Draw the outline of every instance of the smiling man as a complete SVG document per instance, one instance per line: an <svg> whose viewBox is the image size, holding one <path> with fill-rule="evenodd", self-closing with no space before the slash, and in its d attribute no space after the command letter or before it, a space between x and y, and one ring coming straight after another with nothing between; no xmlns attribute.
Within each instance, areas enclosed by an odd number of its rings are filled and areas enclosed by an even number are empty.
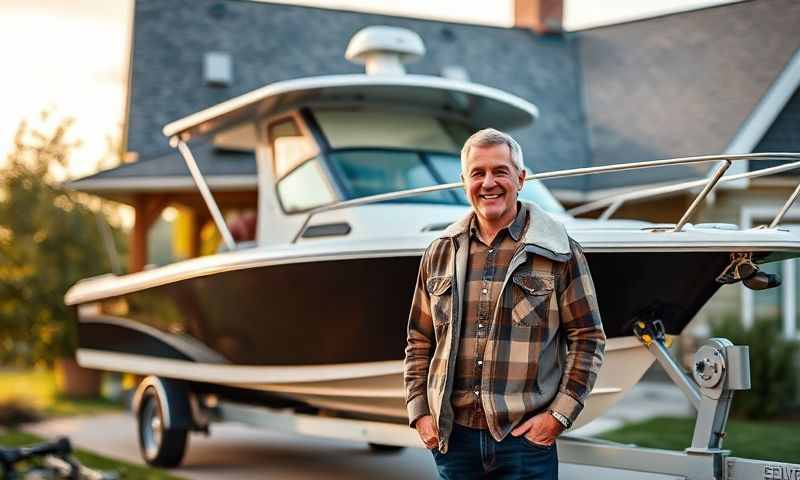
<svg viewBox="0 0 800 480"><path fill-rule="evenodd" d="M511 136L490 128L471 135L461 151L462 177L472 212L449 227L429 246L422 259L410 313L405 363L406 396L410 423L433 454L441 479L483 478L556 479L558 474L555 438L575 421L594 383L603 358L605 340L591 276L580 246L568 236L564 226L534 204L520 203L517 198L526 177L520 146Z"/></svg>

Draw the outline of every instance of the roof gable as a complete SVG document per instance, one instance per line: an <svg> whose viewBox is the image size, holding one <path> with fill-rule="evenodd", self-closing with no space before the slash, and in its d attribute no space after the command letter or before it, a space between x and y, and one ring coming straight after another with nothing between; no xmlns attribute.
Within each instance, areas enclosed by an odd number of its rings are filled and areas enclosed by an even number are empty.
<svg viewBox="0 0 800 480"><path fill-rule="evenodd" d="M758 144L754 149L755 152L772 152L792 150L796 150L800 145L800 88L797 88L774 122Z"/></svg>
<svg viewBox="0 0 800 480"><path fill-rule="evenodd" d="M799 46L800 3L792 0L772 0L739 3L579 32L579 46L584 78L584 93L593 165L723 152ZM596 176L591 179L590 189L611 188L640 183L680 179L705 175L707 168L692 169L684 167L637 172L613 176Z"/></svg>
<svg viewBox="0 0 800 480"><path fill-rule="evenodd" d="M461 24L248 1L190 0L137 0L134 15L134 42L128 147L145 158L165 152L169 148L160 128L171 121L276 81L325 74L362 73L364 68L344 60L344 52L352 34L369 25L388 25L408 28L420 34L429 50L423 59L407 66L410 73L440 75L444 67L456 65L464 68L472 81L510 92L536 104L542 114L535 126L513 132L525 149L527 164L537 171L584 166L588 156L579 91L579 71L573 42L569 36L538 36L526 30ZM205 85L202 76L203 53L210 51L229 52L233 59L233 85L227 89ZM560 181L566 185L578 185L583 179L568 179Z"/></svg>
<svg viewBox="0 0 800 480"><path fill-rule="evenodd" d="M529 31L240 0L136 0L127 147L144 159L162 156L161 162L126 165L112 175L118 179L186 171L160 131L165 123L276 81L325 74L361 73L363 67L346 62L343 53L351 36L365 26L383 24L413 29L422 36L429 51L422 61L407 66L410 73L439 75L444 68L456 65L465 68L472 81L505 90L537 104L541 114L535 126L513 132L524 148L527 164L537 171L721 152L731 143L800 44L794 25L800 24L800 1L782 0L733 4L598 28L560 36L539 37ZM559 179L547 183L564 191L582 192L704 176L706 168L675 167L613 175ZM202 76L203 54L214 50L232 54L234 83L225 89L204 84ZM225 175L256 175L254 162L246 162ZM214 171L228 167L211 159L207 168ZM777 132L789 131L780 126L768 131L765 141ZM209 150L209 158L221 155Z"/></svg>

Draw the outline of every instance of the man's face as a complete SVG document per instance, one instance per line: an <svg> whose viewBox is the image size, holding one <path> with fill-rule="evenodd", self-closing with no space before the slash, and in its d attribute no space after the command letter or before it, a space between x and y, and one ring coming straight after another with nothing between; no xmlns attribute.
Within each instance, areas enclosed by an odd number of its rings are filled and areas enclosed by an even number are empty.
<svg viewBox="0 0 800 480"><path fill-rule="evenodd" d="M479 219L489 224L501 221L512 221L517 197L525 178L525 170L518 171L511 158L511 152L508 145L502 144L479 147L471 147L462 176L467 196L475 212Z"/></svg>

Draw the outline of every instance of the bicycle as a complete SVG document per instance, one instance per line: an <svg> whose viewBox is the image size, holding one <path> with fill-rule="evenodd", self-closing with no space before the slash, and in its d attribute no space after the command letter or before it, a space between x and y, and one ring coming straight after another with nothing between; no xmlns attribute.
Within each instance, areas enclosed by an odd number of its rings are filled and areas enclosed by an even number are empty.
<svg viewBox="0 0 800 480"><path fill-rule="evenodd" d="M0 446L0 466L3 479L10 480L118 480L118 476L114 473L97 471L81 465L79 461L72 456L72 445L68 438L62 437L52 441L48 441L25 447L7 448Z"/></svg>

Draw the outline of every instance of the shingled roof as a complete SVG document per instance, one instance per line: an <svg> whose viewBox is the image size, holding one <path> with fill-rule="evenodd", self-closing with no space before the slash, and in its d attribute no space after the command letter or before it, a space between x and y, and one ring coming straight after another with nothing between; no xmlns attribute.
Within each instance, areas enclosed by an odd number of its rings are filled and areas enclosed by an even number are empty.
<svg viewBox="0 0 800 480"><path fill-rule="evenodd" d="M184 161L177 151L171 149L168 152L132 163L128 163L67 183L70 188L97 195L124 203L132 204L134 200L130 191L149 192L195 192L197 188ZM218 149L207 143L192 147L193 156L210 187L216 191L253 190L257 189L256 163L254 153Z"/></svg>
<svg viewBox="0 0 800 480"><path fill-rule="evenodd" d="M526 153L529 165L535 170L550 170L565 165L585 166L588 154L580 101L580 76L572 36L538 36L529 30L470 25L297 6L247 1L193 0L138 0L135 6L133 63L128 148L144 158L162 154L170 148L160 130L164 124L222 101L276 81L325 74L363 73L363 67L346 61L344 52L351 37L362 28L372 25L391 25L410 29L422 36L428 51L420 61L407 66L409 73L439 75L446 66L459 66L465 69L471 81L505 90L536 104L542 114L535 126L517 132ZM229 88L207 86L202 75L203 54L211 51L229 52L233 58L234 82Z"/></svg>
<svg viewBox="0 0 800 480"><path fill-rule="evenodd" d="M578 34L585 103L593 165L598 165L693 155L723 153L739 129L800 46L800 3L795 0L769 0L738 3L583 31ZM588 188L592 190L659 181L705 174L706 168L696 170L680 169L661 169L655 178L653 171L637 171L619 175L593 176Z"/></svg>
<svg viewBox="0 0 800 480"><path fill-rule="evenodd" d="M344 50L353 34L368 25L391 25L411 29L423 36L428 52L422 60L407 66L410 73L440 75L445 67L456 66L466 69L471 81L502 89L537 104L541 115L535 126L513 132L526 152L526 162L535 172L723 151L800 44L795 28L800 22L800 3L792 0L753 1L710 8L560 35L539 36L525 29L492 27L241 0L136 0L127 147L144 160L83 179L138 178L156 172L189 175L161 132L164 124L275 81L326 74L361 73L364 68L344 60ZM593 177L577 177L548 183L559 191L577 193L579 197L587 192L705 175L706 169L672 168ZM201 73L205 52L228 52L233 59L233 81L230 87L207 86ZM207 176L255 175L255 161L239 162L234 175L227 157L209 147L202 152Z"/></svg>

